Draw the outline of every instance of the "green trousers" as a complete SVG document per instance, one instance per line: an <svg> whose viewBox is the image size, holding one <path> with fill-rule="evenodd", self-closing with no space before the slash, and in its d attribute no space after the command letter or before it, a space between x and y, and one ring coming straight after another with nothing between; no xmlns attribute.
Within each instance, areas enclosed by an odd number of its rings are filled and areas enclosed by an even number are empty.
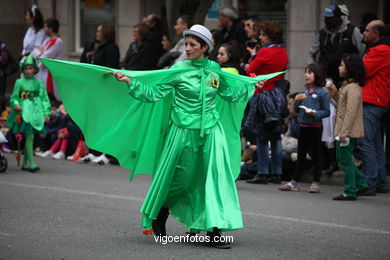
<svg viewBox="0 0 390 260"><path fill-rule="evenodd" d="M354 149L356 145L356 139L351 138L348 146L340 146L340 142L336 142L336 154L338 162L341 168L344 172L344 193L349 196L356 197L356 190L362 189L368 187L368 186L361 173L358 169L353 162L352 158L352 154Z"/></svg>

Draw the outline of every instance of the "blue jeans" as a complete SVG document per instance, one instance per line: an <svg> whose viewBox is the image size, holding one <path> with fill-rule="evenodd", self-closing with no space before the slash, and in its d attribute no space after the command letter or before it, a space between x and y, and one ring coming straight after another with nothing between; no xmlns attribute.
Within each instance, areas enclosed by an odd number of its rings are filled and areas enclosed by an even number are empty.
<svg viewBox="0 0 390 260"><path fill-rule="evenodd" d="M282 174L282 149L281 140L273 140L269 141L261 138L257 138L257 174L263 174L267 175L271 173L271 174L278 174L278 175ZM269 147L268 142L272 143L271 144L271 166L270 164L269 151ZM271 168L271 172L270 171Z"/></svg>
<svg viewBox="0 0 390 260"><path fill-rule="evenodd" d="M384 113L385 109L384 107L377 106L365 103L363 105L363 113L365 136L359 140L358 147L362 153L363 159L363 165L362 172L370 188L387 188L388 186L386 173L385 168L385 157L384 146L381 133L381 119Z"/></svg>

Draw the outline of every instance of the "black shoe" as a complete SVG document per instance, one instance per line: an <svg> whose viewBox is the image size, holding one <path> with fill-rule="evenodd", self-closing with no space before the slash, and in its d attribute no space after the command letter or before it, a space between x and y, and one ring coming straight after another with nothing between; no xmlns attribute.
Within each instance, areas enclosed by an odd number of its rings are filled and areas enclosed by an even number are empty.
<svg viewBox="0 0 390 260"><path fill-rule="evenodd" d="M157 236L166 236L166 222L169 215L169 210L168 208L162 207L156 219L152 221L152 227L153 233Z"/></svg>
<svg viewBox="0 0 390 260"><path fill-rule="evenodd" d="M376 188L376 193L388 193L389 191L389 189L387 188Z"/></svg>
<svg viewBox="0 0 390 260"><path fill-rule="evenodd" d="M356 191L356 195L359 196L376 196L376 189L374 188L370 188L369 187Z"/></svg>
<svg viewBox="0 0 390 260"><path fill-rule="evenodd" d="M210 241L208 244L209 246L221 249L229 249L231 248L231 244L228 242L221 242L222 233L221 232L219 228L214 227L212 232L207 232L207 236L209 236L210 240ZM217 241L219 242L214 242Z"/></svg>
<svg viewBox="0 0 390 260"><path fill-rule="evenodd" d="M281 184L281 175L277 174L272 174L270 177L269 183L270 182L276 184Z"/></svg>
<svg viewBox="0 0 390 260"><path fill-rule="evenodd" d="M30 171L30 168L26 167L23 167L22 165L21 170L24 171Z"/></svg>
<svg viewBox="0 0 390 260"><path fill-rule="evenodd" d="M238 180L248 180L254 178L248 175L240 174L237 179Z"/></svg>
<svg viewBox="0 0 390 260"><path fill-rule="evenodd" d="M260 174L256 174L254 178L250 180L246 181L247 183L258 184L268 184L268 175Z"/></svg>
<svg viewBox="0 0 390 260"><path fill-rule="evenodd" d="M333 200L344 201L356 201L356 197L353 197L342 194L339 195L333 198Z"/></svg>
<svg viewBox="0 0 390 260"><path fill-rule="evenodd" d="M27 169L29 170L29 171L34 173L35 172L40 170L40 167L38 166L35 167Z"/></svg>

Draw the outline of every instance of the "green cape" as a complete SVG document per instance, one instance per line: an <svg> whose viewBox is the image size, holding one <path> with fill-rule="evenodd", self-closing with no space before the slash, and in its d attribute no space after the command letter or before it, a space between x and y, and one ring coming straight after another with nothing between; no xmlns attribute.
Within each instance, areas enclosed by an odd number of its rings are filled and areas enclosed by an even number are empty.
<svg viewBox="0 0 390 260"><path fill-rule="evenodd" d="M175 78L178 74L187 72L194 69L179 69L140 71L119 70L95 65L58 60L39 58L50 71L54 77L62 100L70 116L83 132L87 145L91 148L111 155L118 159L122 167L129 169L132 173L130 179L131 180L134 174L152 174L159 158L167 129L170 121L172 94L157 102L151 103L142 102L131 97L128 92L127 84L116 80L110 73L118 71L129 77L134 78L146 85L151 86L165 83ZM239 128L237 124L241 123L244 107L241 102L238 106L239 112L230 110L235 108L234 104L223 105L228 102L219 99L217 109L221 116L221 122L227 137L228 145L231 156L233 172L239 174L240 153ZM280 72L267 75L263 75L252 78L233 74L214 69L209 69L220 75L220 80L229 86L255 83L272 78L284 72Z"/></svg>

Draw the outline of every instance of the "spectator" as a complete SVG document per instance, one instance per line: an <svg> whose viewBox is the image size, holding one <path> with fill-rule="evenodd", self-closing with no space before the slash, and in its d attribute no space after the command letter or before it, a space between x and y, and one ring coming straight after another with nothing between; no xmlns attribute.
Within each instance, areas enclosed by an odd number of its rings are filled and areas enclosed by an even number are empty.
<svg viewBox="0 0 390 260"><path fill-rule="evenodd" d="M163 55L160 59L158 63L158 68L168 67L171 65L180 61L183 61L187 59L187 56L185 50L185 42L183 36L183 32L188 29L192 26L192 22L191 17L187 15L183 15L178 18L174 27L175 30L179 39L175 46L169 50L167 50L168 52Z"/></svg>
<svg viewBox="0 0 390 260"><path fill-rule="evenodd" d="M320 30L308 53L307 65L316 63L316 55L319 54L318 63L324 67L328 77L332 79L337 88L340 80L339 76L338 69L343 53L358 53L362 56L364 52L365 46L362 42L362 36L358 27L352 25L348 19L349 11L345 5L329 5L321 15L325 17L325 27Z"/></svg>
<svg viewBox="0 0 390 260"><path fill-rule="evenodd" d="M25 16L25 21L29 27L24 37L23 42L23 49L21 53L22 56L27 56L31 55L36 56L33 54L34 50L38 50L43 44L47 37L43 29L44 23L43 17L40 11L35 4L31 8L26 11Z"/></svg>
<svg viewBox="0 0 390 260"><path fill-rule="evenodd" d="M61 129L65 127L67 123L67 119L65 115L59 111L59 106L58 102L54 101L52 101L51 108L51 114L49 115L49 119L45 124L46 133L42 134L38 137L38 146L36 150L36 155L41 157L45 153L42 151L48 151L50 148L55 142L57 138L57 132Z"/></svg>
<svg viewBox="0 0 390 260"><path fill-rule="evenodd" d="M176 32L177 36L181 37L180 38L171 51L172 52L180 52L180 56L174 61L174 63L188 59L185 51L185 41L183 37L183 32L188 29L193 25L191 17L188 15L182 15L177 19L176 24L174 28Z"/></svg>
<svg viewBox="0 0 390 260"><path fill-rule="evenodd" d="M64 59L64 51L63 42L61 38L58 34L59 28L59 24L58 20L54 18L50 18L45 21L44 25L44 29L45 33L49 38L45 40L42 46L40 47L38 56L43 58L60 59ZM54 80L51 74L45 66L40 62L38 62L39 72L36 77L41 80L46 87L49 97L54 98L60 101L60 97L57 89L55 86Z"/></svg>
<svg viewBox="0 0 390 260"><path fill-rule="evenodd" d="M283 119L287 114L287 102L283 92L280 88L276 88L278 80L283 79L283 74L265 82L264 86L261 90L257 102L254 103L251 108L259 111L256 118L252 115L248 115L251 120L255 120L258 126L257 143L257 166L257 175L251 180L246 181L249 183L266 184L270 181L273 183L280 183L282 171L282 156L281 135L283 127ZM280 24L274 21L266 21L260 24L260 39L262 47L248 68L247 73L249 75L253 74L258 75L282 71L286 69L288 62L287 51L280 45L283 41L283 30ZM269 159L269 141L271 144L271 163Z"/></svg>
<svg viewBox="0 0 390 260"><path fill-rule="evenodd" d="M244 30L243 24L238 19L238 15L236 10L231 7L221 7L219 14L217 23L219 28L221 31L223 39L223 43L230 43L235 42L240 48L240 55L241 57L245 55L245 48L244 44L248 39Z"/></svg>
<svg viewBox="0 0 390 260"><path fill-rule="evenodd" d="M142 23L138 23L140 24L135 25L133 31L133 36L134 42L131 43L125 57L123 61L123 67L128 70L141 70L156 69L156 65L159 58L156 51L157 51L151 40L151 33L149 27Z"/></svg>
<svg viewBox="0 0 390 260"><path fill-rule="evenodd" d="M7 76L5 72L5 69L9 60L9 52L6 46L6 44L0 41L0 98L2 98L5 96L7 81Z"/></svg>
<svg viewBox="0 0 390 260"><path fill-rule="evenodd" d="M298 121L300 125L300 128L298 140L298 160L292 180L278 188L283 191L298 191L300 190L298 182L299 182L305 166L306 155L310 150L310 154L314 166L313 170L314 180L308 191L311 193L318 193L320 189L319 185L321 173L321 160L320 151L322 131L322 118L328 117L330 113L328 91L324 88L325 84L325 72L321 65L316 65L312 64L307 66L305 70L305 76L306 86L295 98L295 108L298 113Z"/></svg>
<svg viewBox="0 0 390 260"><path fill-rule="evenodd" d="M151 33L150 40L152 44L154 47L156 58L156 62L164 53L164 51L162 47L161 42L163 34L162 27L162 23L161 19L158 15L154 14L150 14L143 18L142 23L143 23L149 28Z"/></svg>
<svg viewBox="0 0 390 260"><path fill-rule="evenodd" d="M367 44L368 48L366 53L363 59L366 71L366 82L362 90L364 128L364 136L358 144L358 146L363 156L363 174L370 188L366 192L358 193L361 195L374 196L377 192L384 193L388 192L388 187L387 178L385 170L385 156L381 130L381 120L386 108L389 104L390 98L390 37L384 36L385 30L384 22L380 20L374 20L367 25L363 34L363 41Z"/></svg>
<svg viewBox="0 0 390 260"><path fill-rule="evenodd" d="M52 145L50 149L43 153L41 157L46 158L51 157L54 159L65 159L65 156L66 152L69 142L69 133L68 129L65 127L58 130L57 134L57 138L53 145Z"/></svg>
<svg viewBox="0 0 390 260"><path fill-rule="evenodd" d="M224 44L219 48L218 52L218 56L217 57L218 63L221 67L223 71L228 72L234 74L239 74L240 68L240 60L239 53L236 52L236 46L233 45L235 44Z"/></svg>
<svg viewBox="0 0 390 260"><path fill-rule="evenodd" d="M169 34L165 33L164 32L161 43L164 50L168 52L171 50L172 50L173 46L172 42L169 36Z"/></svg>
<svg viewBox="0 0 390 260"><path fill-rule="evenodd" d="M119 68L119 64L120 54L119 49L115 41L115 30L113 26L109 24L103 24L98 26L96 33L96 41L88 47L93 49L89 52L85 53L87 57L88 53L91 58L90 63L102 66L113 68Z"/></svg>
<svg viewBox="0 0 390 260"><path fill-rule="evenodd" d="M255 22L253 23L249 23L248 27L244 27L246 28L248 37L250 40L246 42L246 46L247 54L243 60L243 62L241 66L244 71L247 71L248 68L250 63L254 60L257 54L261 47L261 43L259 40L260 34L260 30L262 25L263 24L259 22Z"/></svg>
<svg viewBox="0 0 390 260"><path fill-rule="evenodd" d="M337 103L337 111L334 134L338 140L336 145L337 151L337 159L344 173L344 192L332 199L334 200L351 201L356 199L356 190L363 190L368 187L366 182L353 162L352 157L353 151L355 147L357 139L364 136L363 114L362 95L361 88L364 84L365 73L363 61L357 54L344 54L339 69L340 77L345 79L339 91L335 88L329 88L331 94Z"/></svg>

